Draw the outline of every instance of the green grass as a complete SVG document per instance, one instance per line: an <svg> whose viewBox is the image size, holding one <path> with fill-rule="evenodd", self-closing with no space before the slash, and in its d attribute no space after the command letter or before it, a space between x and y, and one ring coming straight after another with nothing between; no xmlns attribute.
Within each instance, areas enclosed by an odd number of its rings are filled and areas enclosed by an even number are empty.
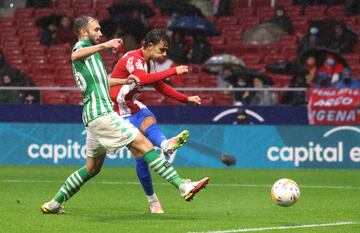
<svg viewBox="0 0 360 233"><path fill-rule="evenodd" d="M156 233L165 232L176 232L228 230L240 229L329 223L348 221L355 222L349 225L262 231L261 232L329 233L360 232L360 170L279 170L223 169L179 169L180 174L196 179L207 176L211 178L208 188L201 192L189 203L183 201L175 188L153 174L155 188L165 211L164 215L150 215L147 211L147 203L140 185L136 184L137 180L134 168L116 168L104 167L100 175L84 186L79 193L66 203L67 215L41 215L38 209L42 203L52 198L65 179L77 168L71 167L36 167L0 166L0 232L8 233L15 232L83 232L127 232L152 232ZM273 182L282 177L294 179L301 187L301 196L299 202L288 208L280 207L271 202L270 189Z"/></svg>

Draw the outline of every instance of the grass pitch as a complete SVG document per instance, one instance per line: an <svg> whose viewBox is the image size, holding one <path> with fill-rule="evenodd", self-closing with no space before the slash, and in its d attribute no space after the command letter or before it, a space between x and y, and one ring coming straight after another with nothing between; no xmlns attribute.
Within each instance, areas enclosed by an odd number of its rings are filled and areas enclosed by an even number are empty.
<svg viewBox="0 0 360 233"><path fill-rule="evenodd" d="M323 233L340 233L360 232L360 170L279 170L223 169L177 169L182 176L198 179L209 175L210 182L207 188L199 193L192 202L188 203L181 199L176 189L155 174L153 176L156 191L166 213L162 215L150 215L147 211L147 202L136 176L134 168L124 168L104 167L101 173L87 184L65 205L66 215L42 215L39 210L40 205L54 195L67 177L78 168L72 167L38 167L0 166L0 233L24 232L28 233L37 232L98 232L152 232L156 233L167 232L201 232L216 231L220 233L233 232L277 232L306 233L310 232ZM301 195L299 202L288 208L280 207L272 203L270 195L271 185L278 179L284 177L293 179L300 185Z"/></svg>

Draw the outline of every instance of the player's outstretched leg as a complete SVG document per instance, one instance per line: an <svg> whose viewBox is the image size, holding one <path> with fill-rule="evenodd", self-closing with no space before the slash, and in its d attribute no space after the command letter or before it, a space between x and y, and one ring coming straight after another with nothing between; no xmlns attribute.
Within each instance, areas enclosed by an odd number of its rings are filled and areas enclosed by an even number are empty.
<svg viewBox="0 0 360 233"><path fill-rule="evenodd" d="M166 140L162 142L161 147L166 155L171 155L176 150L184 145L188 140L189 136L189 131L187 130L185 130L176 136Z"/></svg>
<svg viewBox="0 0 360 233"><path fill-rule="evenodd" d="M80 187L93 177L92 175L87 172L86 167L87 166L84 166L72 174L67 178L65 182L52 200L42 205L40 209L42 213L47 214L63 214L64 210L62 204L64 202L71 198L72 196L80 190Z"/></svg>
<svg viewBox="0 0 360 233"><path fill-rule="evenodd" d="M89 180L98 174L100 171L105 158L105 153L96 157L87 157L87 161L85 166L76 171L68 177L64 183L56 194L53 199L48 202L44 203L40 208L41 212L45 214L63 214L64 212L63 203L68 200L79 191L81 186L83 185Z"/></svg>
<svg viewBox="0 0 360 233"><path fill-rule="evenodd" d="M159 214L164 213L159 200L156 194L155 194L152 182L152 179L149 168L143 157L140 157L136 158L136 172L139 180L147 197L149 205L150 206L148 206L150 213ZM132 151L133 155L134 154L139 152Z"/></svg>
<svg viewBox="0 0 360 233"><path fill-rule="evenodd" d="M191 182L190 180L182 179L176 171L170 164L169 162L161 158L155 151L156 150L151 150L143 155L144 159L148 164L152 170L179 189L181 196L187 201L191 201L196 194L208 184L209 178L207 177L199 181L195 182Z"/></svg>

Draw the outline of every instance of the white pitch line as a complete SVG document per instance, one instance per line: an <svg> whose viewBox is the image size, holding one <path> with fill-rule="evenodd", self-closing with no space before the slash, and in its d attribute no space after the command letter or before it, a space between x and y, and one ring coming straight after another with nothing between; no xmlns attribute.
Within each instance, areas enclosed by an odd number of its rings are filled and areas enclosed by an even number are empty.
<svg viewBox="0 0 360 233"><path fill-rule="evenodd" d="M250 188L271 188L271 185L261 184L211 184L210 182L209 186L222 187L231 187ZM1 180L0 178L0 183L60 183L65 181L63 180L21 180L5 179ZM343 189L352 190L350 189L360 190L360 186L325 186L305 185L301 185L300 188L319 189ZM137 185L140 183L138 182L131 182L111 181L92 181L91 183L97 184L114 185ZM155 185L168 185L168 183L152 183Z"/></svg>
<svg viewBox="0 0 360 233"><path fill-rule="evenodd" d="M231 230L225 230L201 232L187 232L190 233L227 233L246 232L253 232L271 230L283 230L290 229L309 228L314 228L325 227L334 226L347 225L360 224L358 223L349 221L347 222L335 222L331 223L315 224L302 225L286 226L267 227L257 228L247 228Z"/></svg>

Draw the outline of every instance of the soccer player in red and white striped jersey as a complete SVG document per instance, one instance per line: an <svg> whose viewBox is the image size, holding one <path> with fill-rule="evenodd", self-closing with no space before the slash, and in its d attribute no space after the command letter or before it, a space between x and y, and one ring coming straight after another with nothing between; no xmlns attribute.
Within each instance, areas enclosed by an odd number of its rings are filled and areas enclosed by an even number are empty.
<svg viewBox="0 0 360 233"><path fill-rule="evenodd" d="M164 31L155 28L146 34L143 47L137 50L130 51L120 58L113 71L110 77L122 79L126 78L130 75L136 76L139 82L128 85L113 86L110 90L110 95L114 103L114 110L134 125L156 146L162 149L166 155L170 155L177 149L185 144L189 136L189 132L185 130L175 137L168 139L162 134L158 127L155 115L143 104L136 99L141 92L144 85L151 85L159 92L166 96L184 103L200 105L202 99L198 96L187 96L177 91L162 81L162 80L173 75L180 75L188 72L188 66L179 66L160 72L156 72L155 61L163 60L167 55L169 40ZM140 156L136 161L136 169L138 177L148 198L150 212L155 213L162 213L163 211L159 201L153 189L151 176L147 165ZM135 154L139 152L131 150Z"/></svg>

